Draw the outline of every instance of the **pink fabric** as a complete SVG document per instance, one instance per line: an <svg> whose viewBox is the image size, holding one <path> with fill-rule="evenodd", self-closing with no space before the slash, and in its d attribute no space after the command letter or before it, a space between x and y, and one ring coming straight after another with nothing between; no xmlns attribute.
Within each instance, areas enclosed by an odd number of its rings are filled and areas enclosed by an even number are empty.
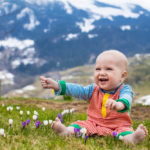
<svg viewBox="0 0 150 150"><path fill-rule="evenodd" d="M132 122L131 121L130 117L128 114L128 112L121 113L116 111L107 109L107 113L106 118L103 118L102 114L101 113L102 106L102 102L104 94L99 88L98 86L95 86L93 92L92 96L89 102L90 102L87 112L87 113L88 116L87 121L77 121L71 124L78 124L80 127L88 129L87 130L88 135L92 135L94 134L106 136L108 135L112 135L113 130L114 131L116 131L119 133L127 131L133 131L133 129L131 127ZM118 91L114 94L110 94L109 98L116 100L119 98L120 89L121 89L123 85L117 90Z"/></svg>

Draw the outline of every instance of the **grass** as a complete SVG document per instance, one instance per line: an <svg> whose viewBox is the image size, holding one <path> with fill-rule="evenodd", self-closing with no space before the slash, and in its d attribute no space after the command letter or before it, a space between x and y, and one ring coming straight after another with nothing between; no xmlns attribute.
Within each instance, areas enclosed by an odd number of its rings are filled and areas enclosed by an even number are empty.
<svg viewBox="0 0 150 150"><path fill-rule="evenodd" d="M130 150L128 149L137 150L146 150L150 149L150 143L149 145L150 137L149 135L141 144L135 145L126 145L122 142L112 138L113 137L99 137L97 136L93 137L89 137L86 144L84 143L84 139L80 138L77 138L73 136L71 137L60 137L53 132L50 126L51 125L46 126L42 125L37 129L35 127L34 122L32 118L34 110L36 110L39 114L39 119L37 119L41 121L46 120L54 120L58 113L59 113L63 110L55 110L55 107L53 110L49 110L43 111L40 109L32 105L30 106L25 105L21 105L20 100L18 99L20 110L24 111L22 118L19 113L19 110L16 110L17 103L14 105L12 104L10 99L7 100L7 105L4 106L0 105L0 128L4 128L5 130L6 137L4 137L0 136L0 149L3 150L84 150L106 150L110 149L119 150ZM86 118L86 113L82 113L74 112L73 114L69 116L69 115L64 118L64 124L67 125L77 120L85 120ZM26 119L30 119L31 123L23 129L21 125L22 121L26 121ZM150 132L150 120L146 120L142 123L148 128L149 134ZM133 121L133 128L135 129L141 122L142 121ZM13 111L9 112L6 110L7 106L11 106L9 105L13 106ZM10 118L13 119L13 123L12 127L9 126L8 121ZM28 109L31 113L30 116L27 116L26 112ZM0 100L1 104L3 103L3 100Z"/></svg>

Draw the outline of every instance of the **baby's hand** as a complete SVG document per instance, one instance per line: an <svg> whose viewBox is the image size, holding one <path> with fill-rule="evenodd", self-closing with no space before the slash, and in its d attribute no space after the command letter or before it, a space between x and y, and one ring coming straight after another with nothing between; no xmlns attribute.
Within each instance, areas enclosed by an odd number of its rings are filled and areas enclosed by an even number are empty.
<svg viewBox="0 0 150 150"><path fill-rule="evenodd" d="M48 89L53 88L51 89L59 90L59 86L57 82L54 80L50 78L45 78L44 76L40 76L41 84L43 88L47 88Z"/></svg>
<svg viewBox="0 0 150 150"><path fill-rule="evenodd" d="M124 109L125 107L125 105L121 102L116 102L116 101L112 99L108 99L106 103L105 107L110 109L113 110L119 111Z"/></svg>

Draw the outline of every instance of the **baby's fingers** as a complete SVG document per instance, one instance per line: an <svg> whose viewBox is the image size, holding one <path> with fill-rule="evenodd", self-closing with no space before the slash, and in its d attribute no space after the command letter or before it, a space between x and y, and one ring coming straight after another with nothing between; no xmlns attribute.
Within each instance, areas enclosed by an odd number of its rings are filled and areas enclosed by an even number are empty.
<svg viewBox="0 0 150 150"><path fill-rule="evenodd" d="M111 100L108 100L106 103L105 107L111 109L115 109L116 106L115 101Z"/></svg>
<svg viewBox="0 0 150 150"><path fill-rule="evenodd" d="M41 83L43 80L43 82L47 80L44 76L40 76Z"/></svg>
<svg viewBox="0 0 150 150"><path fill-rule="evenodd" d="M116 103L114 102L113 104L112 102L111 109L115 109L116 107Z"/></svg>
<svg viewBox="0 0 150 150"><path fill-rule="evenodd" d="M42 83L42 87L45 88L47 88L48 85L46 83Z"/></svg>
<svg viewBox="0 0 150 150"><path fill-rule="evenodd" d="M105 107L110 108L112 104L112 103L113 102L108 100L106 103Z"/></svg>

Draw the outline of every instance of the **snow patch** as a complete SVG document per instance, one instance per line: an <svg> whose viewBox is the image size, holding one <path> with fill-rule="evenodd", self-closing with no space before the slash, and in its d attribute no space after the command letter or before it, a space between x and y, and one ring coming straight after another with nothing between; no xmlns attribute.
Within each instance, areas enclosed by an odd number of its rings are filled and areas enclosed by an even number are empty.
<svg viewBox="0 0 150 150"><path fill-rule="evenodd" d="M144 96L136 100L135 103L141 104L144 105L150 105L150 95L146 95L148 96Z"/></svg>
<svg viewBox="0 0 150 150"><path fill-rule="evenodd" d="M0 71L0 79L2 83L2 85L8 85L6 84L10 85L13 85L14 83L14 75L6 70L2 70L4 71Z"/></svg>
<svg viewBox="0 0 150 150"><path fill-rule="evenodd" d="M31 85L28 85L24 87L23 90L26 91L31 91L36 89L35 86Z"/></svg>
<svg viewBox="0 0 150 150"><path fill-rule="evenodd" d="M131 30L131 26L129 25L124 25L120 27L122 31L129 30Z"/></svg>
<svg viewBox="0 0 150 150"><path fill-rule="evenodd" d="M6 40L1 40L0 43L0 47L4 47L4 49L3 53L0 53L0 59L2 59L4 55L5 58L5 53L9 54L8 55L8 58L11 57L11 62L8 64L11 64L12 69L14 69L18 67L21 63L25 65L30 64L38 64L38 66L41 66L47 62L35 56L36 54L34 46L34 41L30 39L23 40L19 40L16 38L9 37L9 38L4 39ZM13 58L15 59L12 59Z"/></svg>
<svg viewBox="0 0 150 150"><path fill-rule="evenodd" d="M141 55L139 54L135 54L135 56L136 60L141 61Z"/></svg>
<svg viewBox="0 0 150 150"><path fill-rule="evenodd" d="M15 4L14 4L7 2L1 0L0 3L0 16L8 15L10 13L15 12L13 11L17 10L18 6Z"/></svg>
<svg viewBox="0 0 150 150"><path fill-rule="evenodd" d="M68 34L65 38L66 41L70 41L72 39L76 39L78 36L78 34L74 34L70 33L71 34Z"/></svg>
<svg viewBox="0 0 150 150"><path fill-rule="evenodd" d="M31 85L29 85L25 86L25 87L21 89L17 89L13 91L14 95L15 93L18 94L23 94L23 93L28 91L32 91L36 89L35 86Z"/></svg>
<svg viewBox="0 0 150 150"><path fill-rule="evenodd" d="M98 34L88 34L88 37L89 39L94 38L98 36Z"/></svg>
<svg viewBox="0 0 150 150"><path fill-rule="evenodd" d="M92 23L96 20L92 19L88 19L84 18L83 21L84 22L77 22L76 25L80 27L82 33L83 32L88 32L94 29L95 27Z"/></svg>
<svg viewBox="0 0 150 150"><path fill-rule="evenodd" d="M23 40L22 41L17 39L18 38L14 38L8 37L10 38L6 38L5 40L0 40L0 46L4 47L13 48L19 48L17 49L23 50L23 49L34 45L34 41L29 39Z"/></svg>
<svg viewBox="0 0 150 150"><path fill-rule="evenodd" d="M41 23L36 19L36 18L32 10L28 8L24 8L20 13L20 14L17 15L17 19L19 20L26 16L27 14L29 17L29 21L31 21L27 24L24 24L24 28L28 30L32 30Z"/></svg>

